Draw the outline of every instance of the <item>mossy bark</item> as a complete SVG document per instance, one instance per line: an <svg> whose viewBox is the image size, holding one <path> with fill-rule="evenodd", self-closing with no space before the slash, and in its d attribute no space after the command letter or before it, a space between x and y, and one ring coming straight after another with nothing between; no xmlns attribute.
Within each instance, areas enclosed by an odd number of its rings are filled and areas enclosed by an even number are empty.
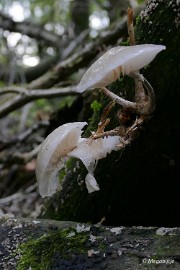
<svg viewBox="0 0 180 270"><path fill-rule="evenodd" d="M153 117L137 139L129 146L122 151L114 152L109 155L104 159L99 161L95 172L95 176L100 186L100 191L88 195L84 182L86 171L82 164L74 160L70 162L64 182L62 192L57 194L47 201L43 215L45 217L61 220L69 220L85 222L98 222L105 216L105 224L112 225L153 225L176 226L178 222L177 214L179 210L180 199L179 195L180 183L180 146L179 142L180 134L180 113L179 104L180 98L179 75L179 54L180 34L177 22L177 5L176 1L159 0L149 4L144 14L138 17L136 25L136 40L138 44L148 43L161 44L166 45L166 50L160 53L152 63L142 71L144 75L152 85L155 91L156 99L156 109ZM134 86L132 80L127 77L111 85L111 90L116 93L122 92L125 98L129 99L133 98L134 92ZM100 118L101 110L95 112L92 118L89 129L95 128ZM109 129L118 126L115 114L118 109L117 104L111 114L112 119ZM109 100L100 94L99 101L104 107Z"/></svg>
<svg viewBox="0 0 180 270"><path fill-rule="evenodd" d="M112 270L123 269L161 269L179 269L180 263L179 251L180 235L180 228L132 227L117 227L91 226L87 224L79 224L72 222L67 222L48 220L18 219L5 217L0 217L0 269L13 270L25 270L29 269L36 270L62 270L69 269L76 270L91 269L95 270L104 269Z"/></svg>

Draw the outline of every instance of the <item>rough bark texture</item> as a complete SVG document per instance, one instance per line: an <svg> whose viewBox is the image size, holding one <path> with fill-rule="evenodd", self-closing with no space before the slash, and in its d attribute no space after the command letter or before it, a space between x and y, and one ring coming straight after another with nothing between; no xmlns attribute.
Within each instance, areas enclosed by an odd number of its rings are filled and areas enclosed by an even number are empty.
<svg viewBox="0 0 180 270"><path fill-rule="evenodd" d="M49 220L43 220L17 219L4 217L0 219L0 269L5 270L25 270L29 269L36 270L87 270L85 269L93 270L106 269L110 270L131 269L180 269L180 228L132 227L131 228L125 227L109 227L79 224L71 222L61 222Z"/></svg>
<svg viewBox="0 0 180 270"><path fill-rule="evenodd" d="M100 186L101 190L92 194L88 194L84 184L84 178L87 172L80 163L74 160L70 161L67 165L68 171L64 178L63 190L60 194L56 194L52 199L48 200L43 214L45 217L62 220L69 220L95 223L100 221L102 217L106 218L105 225L131 225L176 226L178 223L178 216L180 199L179 195L180 181L179 183L180 169L180 146L179 142L180 134L180 117L179 102L180 98L179 79L179 51L180 37L178 25L177 10L178 9L176 1L158 1L149 1L149 5L145 11L138 17L136 25L136 39L138 44L145 43L163 44L167 46L166 51L161 52L156 58L151 65L144 69L142 73L150 82L154 88L157 102L156 109L154 116L149 122L136 141L134 142L122 152L115 152L99 162L95 172L95 176ZM116 93L121 92L128 99L133 98L133 90L134 86L132 80L126 77L119 82L115 82L110 88ZM96 109L92 117L89 130L94 130L100 118L101 110ZM116 106L112 115L112 121L109 129L118 125L117 120L114 116L119 107ZM103 106L108 103L108 99L100 96L99 101Z"/></svg>

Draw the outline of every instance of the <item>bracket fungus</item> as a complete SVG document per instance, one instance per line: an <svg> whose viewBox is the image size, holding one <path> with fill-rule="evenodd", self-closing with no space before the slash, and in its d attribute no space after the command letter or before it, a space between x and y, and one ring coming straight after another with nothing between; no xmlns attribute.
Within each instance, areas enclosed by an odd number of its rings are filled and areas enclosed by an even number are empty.
<svg viewBox="0 0 180 270"><path fill-rule="evenodd" d="M77 87L76 91L81 93L82 92L89 88L101 88L106 86L118 79L121 73L124 75L128 75L131 76L131 74L138 71L142 68L150 63L160 51L164 50L165 46L161 45L147 44L141 44L143 45L125 46L118 46L110 49L103 55L94 63L90 67L83 76L80 82Z"/></svg>

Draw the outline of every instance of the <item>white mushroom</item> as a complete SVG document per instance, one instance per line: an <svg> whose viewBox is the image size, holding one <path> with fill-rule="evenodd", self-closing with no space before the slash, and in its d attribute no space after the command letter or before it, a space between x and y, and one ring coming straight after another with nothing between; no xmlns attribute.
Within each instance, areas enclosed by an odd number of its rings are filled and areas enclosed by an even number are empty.
<svg viewBox="0 0 180 270"><path fill-rule="evenodd" d="M108 137L95 140L91 138L81 138L82 128L88 123L84 122L76 122L72 123L65 124L56 129L50 134L47 137L42 144L37 158L36 169L36 174L40 195L43 197L48 196L52 196L56 191L61 190L61 186L59 180L57 176L58 172L63 168L65 161L67 157L74 157L80 159L88 170L88 173L85 179L86 186L89 193L100 189L93 175L96 165L98 160L104 158L109 153L114 150L120 149L116 146L120 143L121 139L119 136Z"/></svg>
<svg viewBox="0 0 180 270"><path fill-rule="evenodd" d="M99 191L100 190L99 185L98 185L96 180L93 174L89 173L86 175L85 181L86 187L88 191L88 193L91 193L95 191Z"/></svg>
<svg viewBox="0 0 180 270"><path fill-rule="evenodd" d="M77 122L65 124L56 129L50 134L47 137L42 144L37 158L36 169L36 175L38 183L40 195L43 197L48 196L52 196L56 191L61 189L61 184L60 186L59 180L57 176L58 171L63 168L64 164L64 160L68 153L74 149L77 145L81 138L82 128L88 123L84 122Z"/></svg>
<svg viewBox="0 0 180 270"><path fill-rule="evenodd" d="M110 136L103 138L99 138L95 140L94 140L90 138L86 139L82 139L78 144L76 148L67 154L69 156L74 157L80 159L88 170L93 165L100 159L101 159L107 156L107 154L114 150L118 150L120 149L116 146L120 143L120 136Z"/></svg>
<svg viewBox="0 0 180 270"><path fill-rule="evenodd" d="M165 50L166 47L162 45L146 44L141 45L129 46L121 46L115 47L109 50L103 55L93 64L90 67L83 76L80 82L77 87L77 92L82 92L89 88L101 88L106 86L118 79L121 73L128 75L139 70L150 63L160 51Z"/></svg>
<svg viewBox="0 0 180 270"><path fill-rule="evenodd" d="M68 153L68 156L74 157L80 159L83 163L88 171L88 173L85 179L86 186L88 190L89 193L100 190L99 189L99 187L93 174L98 160L106 157L108 153L110 153L114 150L119 150L119 147L117 146L120 142L122 137L118 136L110 136L103 138L99 138L95 140L91 139L92 138L86 139L82 139L79 143L75 149Z"/></svg>

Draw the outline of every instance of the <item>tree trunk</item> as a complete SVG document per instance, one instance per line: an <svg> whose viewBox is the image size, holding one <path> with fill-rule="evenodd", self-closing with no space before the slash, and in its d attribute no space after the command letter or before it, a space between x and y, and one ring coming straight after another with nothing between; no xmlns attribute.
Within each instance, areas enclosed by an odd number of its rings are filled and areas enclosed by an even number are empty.
<svg viewBox="0 0 180 270"><path fill-rule="evenodd" d="M84 270L94 270L105 269L109 270L132 269L144 270L145 269L171 269L178 270L180 265L179 246L180 228L164 228L149 227L151 228L135 227L130 228L122 227L116 228L75 223L73 222L61 222L49 220L16 219L8 216L0 218L0 269L13 270L25 270L29 269L36 270L61 270L65 269Z"/></svg>
<svg viewBox="0 0 180 270"><path fill-rule="evenodd" d="M73 26L75 34L78 35L84 30L89 28L89 0L76 0L72 2L71 7L71 14L72 20L74 24Z"/></svg>
<svg viewBox="0 0 180 270"><path fill-rule="evenodd" d="M87 172L83 165L75 160L71 160L67 165L68 172L64 179L63 190L47 201L43 215L45 217L61 220L68 220L97 223L105 216L105 225L135 225L176 226L178 223L178 216L180 200L179 192L180 186L180 146L179 142L180 134L180 117L179 102L180 98L179 77L179 53L180 35L178 25L179 22L177 1L156 1L150 1L146 9L138 18L136 24L136 40L138 44L148 43L153 44L161 44L166 45L166 50L160 53L152 63L142 71L144 75L152 85L154 89L156 97L156 109L153 117L137 139L129 146L122 151L113 152L104 159L100 160L95 171L95 176L100 186L100 191L88 194L83 181ZM128 99L132 98L134 85L131 79L126 77L119 82L116 82L111 85L111 90L116 93L124 93L124 97ZM88 130L95 130L100 119L101 111L96 110L93 115ZM112 113L112 122L109 128L115 128L118 124L113 114L119 109L117 105ZM100 94L99 101L104 106L110 101L106 98Z"/></svg>

